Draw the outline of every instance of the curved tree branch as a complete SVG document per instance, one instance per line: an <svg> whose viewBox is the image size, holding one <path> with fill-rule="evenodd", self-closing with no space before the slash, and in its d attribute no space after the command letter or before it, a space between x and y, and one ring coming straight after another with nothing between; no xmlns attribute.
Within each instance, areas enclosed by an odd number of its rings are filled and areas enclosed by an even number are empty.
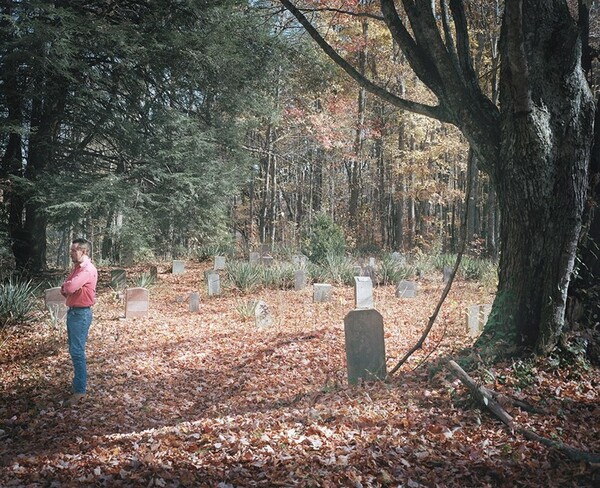
<svg viewBox="0 0 600 488"><path fill-rule="evenodd" d="M320 34L317 30L303 14L288 0L280 0L282 4L299 22L327 55L362 87L393 105L405 110L433 118L443 122L453 123L453 122L446 110L439 106L431 106L404 99L395 95L381 87L375 84L359 72L342 57L335 50Z"/></svg>

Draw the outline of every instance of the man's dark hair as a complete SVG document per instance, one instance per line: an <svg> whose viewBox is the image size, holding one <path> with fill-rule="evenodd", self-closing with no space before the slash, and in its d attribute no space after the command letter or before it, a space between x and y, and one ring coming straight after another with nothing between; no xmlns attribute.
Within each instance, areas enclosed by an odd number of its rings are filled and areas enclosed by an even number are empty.
<svg viewBox="0 0 600 488"><path fill-rule="evenodd" d="M72 245L77 245L79 249L83 251L87 254L88 254L91 248L91 243L87 240L83 238L77 238L72 241Z"/></svg>

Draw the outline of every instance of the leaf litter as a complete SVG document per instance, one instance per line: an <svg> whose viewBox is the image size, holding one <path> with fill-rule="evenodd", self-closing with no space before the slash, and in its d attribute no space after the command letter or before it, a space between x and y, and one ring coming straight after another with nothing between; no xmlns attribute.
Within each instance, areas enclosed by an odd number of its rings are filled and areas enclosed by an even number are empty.
<svg viewBox="0 0 600 488"><path fill-rule="evenodd" d="M89 390L85 403L72 409L62 405L69 392L71 369L64 326L53 326L45 314L35 323L2 333L0 340L0 486L100 486L193 487L297 486L316 487L474 487L599 486L600 467L591 463L574 463L560 453L512 433L471 400L465 388L443 366L474 340L466 336L464 311L469 304L491 302L492 297L474 282L456 282L425 345L388 381L349 386L346 379L343 318L354 307L353 289L336 285L331 303L312 303L311 291L267 290L246 294L227 288L221 297L207 297L202 276L206 265L190 262L183 277L162 272L151 292L149 317L123 320L123 305L108 286L108 271L104 269L87 350ZM595 368L535 366L520 368L513 361L480 368L475 377L489 388L538 406L536 414L510 407L515 421L538 434L596 453L600 452L599 370ZM374 289L375 307L383 314L388 370L418 339L443 288L441 280L422 278L415 299L397 299L392 286ZM259 329L238 311L240 301L265 300L276 319L273 328ZM189 312L188 303L177 298L194 291L201 291L200 313ZM415 369L427 355L427 362Z"/></svg>

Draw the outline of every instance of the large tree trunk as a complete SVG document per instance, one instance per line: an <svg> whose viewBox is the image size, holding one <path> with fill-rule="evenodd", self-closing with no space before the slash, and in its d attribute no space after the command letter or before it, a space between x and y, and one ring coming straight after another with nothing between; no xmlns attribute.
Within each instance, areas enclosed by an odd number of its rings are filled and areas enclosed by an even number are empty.
<svg viewBox="0 0 600 488"><path fill-rule="evenodd" d="M576 25L571 21L564 2L524 1L522 13L514 10L505 20L501 88L501 155L494 175L501 215L501 251L499 285L490 323L482 340L483 344L492 336L496 339L508 339L509 344L533 347L538 353L547 354L557 343L563 330L567 292L573 268L586 197L592 133L593 99L580 66L581 46Z"/></svg>

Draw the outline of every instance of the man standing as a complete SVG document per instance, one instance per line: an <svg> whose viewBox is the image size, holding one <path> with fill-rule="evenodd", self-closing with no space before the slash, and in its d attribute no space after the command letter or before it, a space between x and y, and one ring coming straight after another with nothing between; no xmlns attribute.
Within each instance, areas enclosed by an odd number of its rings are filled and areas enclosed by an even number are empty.
<svg viewBox="0 0 600 488"><path fill-rule="evenodd" d="M90 242L81 238L72 241L70 249L70 256L74 266L70 274L61 287L61 294L66 297L66 304L68 308L67 319L68 344L74 370L74 376L72 384L72 395L67 401L67 405L74 405L84 400L87 384L87 374L85 349L88 333L92 320L92 312L91 307L95 302L97 279L97 271L90 259Z"/></svg>

